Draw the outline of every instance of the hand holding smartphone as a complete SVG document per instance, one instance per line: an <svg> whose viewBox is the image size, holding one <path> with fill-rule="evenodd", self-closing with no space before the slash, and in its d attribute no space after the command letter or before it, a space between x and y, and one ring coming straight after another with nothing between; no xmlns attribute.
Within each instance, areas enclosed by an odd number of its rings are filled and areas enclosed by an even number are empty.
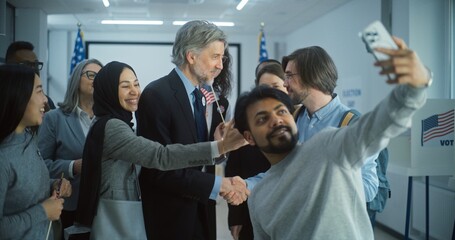
<svg viewBox="0 0 455 240"><path fill-rule="evenodd" d="M367 26L363 31L359 33L359 36L365 44L368 52L373 54L376 60L379 61L386 60L390 58L389 56L380 52L374 50L374 48L380 47L385 48L398 49L398 47L394 41L391 36L380 21L375 21ZM394 76L388 76L389 79L396 77Z"/></svg>

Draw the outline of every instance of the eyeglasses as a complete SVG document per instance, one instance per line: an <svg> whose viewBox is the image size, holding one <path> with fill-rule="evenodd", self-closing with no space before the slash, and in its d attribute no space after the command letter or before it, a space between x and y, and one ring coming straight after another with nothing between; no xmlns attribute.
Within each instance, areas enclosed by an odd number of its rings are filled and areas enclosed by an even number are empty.
<svg viewBox="0 0 455 240"><path fill-rule="evenodd" d="M31 67L37 71L42 70L44 64L42 63L44 62L34 61L23 61L18 63L21 64Z"/></svg>
<svg viewBox="0 0 455 240"><path fill-rule="evenodd" d="M297 73L285 73L284 78L285 76L285 80L288 80L292 78L294 76L299 74Z"/></svg>
<svg viewBox="0 0 455 240"><path fill-rule="evenodd" d="M225 56L217 55L218 56L214 56L213 59L214 60L218 61L221 60L223 64L224 63L227 61L228 57L229 56Z"/></svg>
<svg viewBox="0 0 455 240"><path fill-rule="evenodd" d="M84 72L80 75L83 76L85 75L89 80L94 80L97 74L97 72L91 71L89 70Z"/></svg>

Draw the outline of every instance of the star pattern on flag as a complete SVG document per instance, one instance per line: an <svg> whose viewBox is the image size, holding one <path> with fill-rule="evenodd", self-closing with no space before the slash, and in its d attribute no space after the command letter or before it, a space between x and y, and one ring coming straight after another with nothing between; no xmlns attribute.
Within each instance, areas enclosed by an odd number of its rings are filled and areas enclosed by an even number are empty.
<svg viewBox="0 0 455 240"><path fill-rule="evenodd" d="M421 143L422 147L428 141L432 139L440 137L445 136L454 132L454 120L455 122L454 108L444 113L436 114L429 117L423 120L422 121Z"/></svg>
<svg viewBox="0 0 455 240"><path fill-rule="evenodd" d="M70 70L70 74L71 74L78 63L85 59L85 51L84 47L83 38L82 39L83 34L80 28L79 27L75 43L75 45L72 56Z"/></svg>
<svg viewBox="0 0 455 240"><path fill-rule="evenodd" d="M268 60L268 53L266 48L266 44L265 35L262 29L260 32L259 39L260 39L259 48L259 62L264 62L262 61Z"/></svg>

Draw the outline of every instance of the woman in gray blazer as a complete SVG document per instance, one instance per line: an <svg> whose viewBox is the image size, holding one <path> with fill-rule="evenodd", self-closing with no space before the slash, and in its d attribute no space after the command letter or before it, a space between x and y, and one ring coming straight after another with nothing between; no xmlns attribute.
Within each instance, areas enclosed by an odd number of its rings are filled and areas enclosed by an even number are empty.
<svg viewBox="0 0 455 240"><path fill-rule="evenodd" d="M233 121L223 128L221 123L215 133L217 141L185 145L175 144L164 146L158 143L136 135L132 128L132 115L137 109L139 98L141 93L138 80L134 71L128 64L117 62L110 62L100 70L94 81L94 112L97 117L88 134L84 149L82 174L76 222L90 227L96 214L99 199L138 201L140 197L140 192L138 188L136 165L163 170L170 170L188 167L214 164L214 158L226 152L236 149L246 144L244 138L233 126ZM122 216L128 220L139 216ZM222 138L221 129L224 133Z"/></svg>
<svg viewBox="0 0 455 240"><path fill-rule="evenodd" d="M46 113L42 124L39 129L38 140L38 146L49 170L51 178L59 178L63 175L71 181L73 192L69 198L65 199L64 208L61 217L62 225L63 229L73 225L79 192L80 177L82 162L83 147L85 143L85 139L94 116L93 109L93 81L96 75L103 65L97 59L89 59L81 62L76 66L69 80L64 100L62 103L58 103L59 108Z"/></svg>

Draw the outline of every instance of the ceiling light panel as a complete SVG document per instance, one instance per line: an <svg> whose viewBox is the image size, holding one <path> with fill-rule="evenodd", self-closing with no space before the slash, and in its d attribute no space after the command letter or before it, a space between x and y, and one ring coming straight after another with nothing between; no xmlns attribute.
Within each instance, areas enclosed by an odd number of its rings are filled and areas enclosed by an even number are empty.
<svg viewBox="0 0 455 240"><path fill-rule="evenodd" d="M151 20L102 20L101 23L104 24L125 25L163 25L163 21Z"/></svg>

